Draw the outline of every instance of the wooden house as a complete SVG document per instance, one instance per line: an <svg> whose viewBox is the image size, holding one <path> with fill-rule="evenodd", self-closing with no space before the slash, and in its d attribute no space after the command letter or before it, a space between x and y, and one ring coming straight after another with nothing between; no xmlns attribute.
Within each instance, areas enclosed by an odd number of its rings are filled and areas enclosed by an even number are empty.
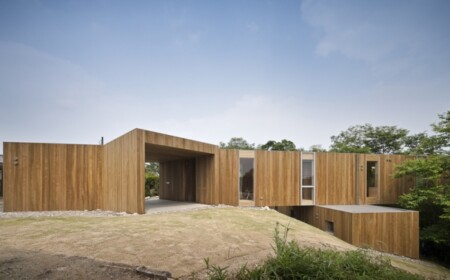
<svg viewBox="0 0 450 280"><path fill-rule="evenodd" d="M376 207L357 208L359 206L395 204L399 196L415 185L414 178L395 179L391 176L396 166L411 157L399 155L391 155L289 152L256 150L249 151L222 149L215 145L139 129L135 129L104 145L45 144L4 142L4 211L94 210L98 209L145 214L144 196L145 180L145 162L160 162L160 199L240 206L267 206L274 207L324 230L333 228L333 234L348 242L414 258L418 258L418 213L414 211L402 211L386 207L383 211Z"/></svg>

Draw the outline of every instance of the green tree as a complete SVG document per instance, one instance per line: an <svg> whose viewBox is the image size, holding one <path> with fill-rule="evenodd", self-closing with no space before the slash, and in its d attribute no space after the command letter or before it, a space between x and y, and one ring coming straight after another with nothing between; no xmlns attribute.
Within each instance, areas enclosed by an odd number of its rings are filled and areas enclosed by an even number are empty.
<svg viewBox="0 0 450 280"><path fill-rule="evenodd" d="M220 142L219 147L223 149L231 149L250 150L254 150L255 148L255 144L249 144L246 140L241 137L233 137L227 142L229 143Z"/></svg>
<svg viewBox="0 0 450 280"><path fill-rule="evenodd" d="M155 162L145 163L145 196L155 196L159 194L159 163Z"/></svg>
<svg viewBox="0 0 450 280"><path fill-rule="evenodd" d="M412 135L405 137L405 146L407 149L407 153L414 155L428 155L444 153L442 148L446 145L446 141L442 137L435 135L430 136L425 133L420 133Z"/></svg>
<svg viewBox="0 0 450 280"><path fill-rule="evenodd" d="M328 151L321 146L323 145L317 144L313 145L309 148L310 153L311 152L326 152Z"/></svg>
<svg viewBox="0 0 450 280"><path fill-rule="evenodd" d="M390 154L401 153L405 143L405 139L409 130L398 128L395 126L382 126L374 127L370 124L363 125L352 126L345 131L340 132L337 136L331 136L332 143L329 151L340 152L367 153L377 153Z"/></svg>
<svg viewBox="0 0 450 280"><path fill-rule="evenodd" d="M396 168L395 177L414 176L416 179L416 185L411 189L409 193L402 195L399 200L399 205L405 208L420 211L420 238L424 245L425 250L424 255L432 253L433 256L438 258L448 265L450 260L449 256L450 244L450 157L443 155L432 155L407 161Z"/></svg>
<svg viewBox="0 0 450 280"><path fill-rule="evenodd" d="M155 175L159 175L159 163L157 162L152 162L148 163L145 163L145 173L150 173Z"/></svg>
<svg viewBox="0 0 450 280"><path fill-rule="evenodd" d="M438 114L440 121L437 123L431 125L432 129L435 134L430 136L425 133L420 133L406 137L405 144L408 150L408 153L415 155L449 154L450 138L450 111L445 112L447 113L442 114Z"/></svg>
<svg viewBox="0 0 450 280"><path fill-rule="evenodd" d="M261 144L258 148L265 150L282 151L293 151L297 150L296 147L296 146L293 142L289 140L284 139L279 142L273 140L269 140L266 144L262 145Z"/></svg>

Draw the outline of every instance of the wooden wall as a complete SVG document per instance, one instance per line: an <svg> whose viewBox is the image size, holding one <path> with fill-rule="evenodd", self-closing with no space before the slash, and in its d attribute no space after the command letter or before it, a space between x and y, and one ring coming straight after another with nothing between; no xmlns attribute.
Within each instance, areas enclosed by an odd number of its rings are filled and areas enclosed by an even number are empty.
<svg viewBox="0 0 450 280"><path fill-rule="evenodd" d="M103 208L102 191L102 171L103 147L94 145L45 144L19 143L4 143L4 211L41 211L64 210L92 210Z"/></svg>
<svg viewBox="0 0 450 280"><path fill-rule="evenodd" d="M255 153L255 169L254 173L255 179L255 206L287 206L300 205L300 152L284 152L257 150Z"/></svg>
<svg viewBox="0 0 450 280"><path fill-rule="evenodd" d="M376 250L414 258L419 258L419 213L415 211L387 212L359 213L353 213L320 207L314 207L313 213L307 212L307 219L312 220L312 225L326 231L327 227L326 221L330 221L334 223L334 235L339 238L353 245L363 247L369 247Z"/></svg>
<svg viewBox="0 0 450 280"><path fill-rule="evenodd" d="M358 172L357 176L358 188L357 195L359 204L396 204L400 195L408 192L411 187L414 187L415 183L415 179L411 176L398 179L393 177L396 166L409 159L413 159L416 157L403 155L385 155L363 154L359 154L357 159L358 163ZM366 161L377 161L379 165L379 175L378 173L379 187L378 192L376 197L367 197L366 190Z"/></svg>
<svg viewBox="0 0 450 280"><path fill-rule="evenodd" d="M419 258L419 213L414 211L406 212L382 213L360 213L352 214L351 224L352 228L351 243L357 246L366 246L381 251L413 258Z"/></svg>
<svg viewBox="0 0 450 280"><path fill-rule="evenodd" d="M218 148L216 145L209 144L197 141L182 138L155 132L150 131L140 130L144 135L144 142L149 144L158 145L164 147L169 147L177 149L184 150L191 152L195 152L207 154L215 154Z"/></svg>
<svg viewBox="0 0 450 280"><path fill-rule="evenodd" d="M356 189L356 162L355 154L337 153L316 153L316 181L315 185L316 189L316 205L331 205L352 204L356 203L355 189Z"/></svg>
<svg viewBox="0 0 450 280"><path fill-rule="evenodd" d="M133 213L145 213L144 199L145 189L145 150L143 138L143 130L136 129L104 145L104 163L103 184L104 194L103 192L104 206L105 210Z"/></svg>
<svg viewBox="0 0 450 280"><path fill-rule="evenodd" d="M411 176L400 178L399 179L392 177L396 166L402 164L404 161L416 158L412 156L400 155L381 155L380 164L380 170L381 174L380 181L380 204L396 204L399 196L408 192L409 192L410 188L415 186L415 178Z"/></svg>
<svg viewBox="0 0 450 280"><path fill-rule="evenodd" d="M196 158L196 196L196 200L198 203L209 204L219 204L219 195L218 176L217 174L218 170L217 166L218 162L217 156L210 155Z"/></svg>
<svg viewBox="0 0 450 280"><path fill-rule="evenodd" d="M159 172L160 176L159 181L159 198L164 199L178 201L185 201L196 202L196 173L195 171L196 163L195 159L186 159L188 160L169 161L160 163L159 168Z"/></svg>
<svg viewBox="0 0 450 280"><path fill-rule="evenodd" d="M219 188L219 203L222 204L237 206L239 205L239 157L238 150L226 149L220 149L218 153L219 161L219 182L218 180Z"/></svg>

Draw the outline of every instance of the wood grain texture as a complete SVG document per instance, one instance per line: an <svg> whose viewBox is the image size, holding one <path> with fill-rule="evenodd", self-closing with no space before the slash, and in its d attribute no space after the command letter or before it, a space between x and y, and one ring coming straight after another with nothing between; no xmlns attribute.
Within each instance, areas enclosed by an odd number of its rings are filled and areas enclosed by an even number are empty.
<svg viewBox="0 0 450 280"><path fill-rule="evenodd" d="M103 193L104 209L108 210L131 213L145 213L144 199L145 189L145 150L143 138L143 130L136 129L104 145L104 160Z"/></svg>
<svg viewBox="0 0 450 280"><path fill-rule="evenodd" d="M354 154L334 153L316 153L316 205L330 205L355 204L355 181L356 171L355 156Z"/></svg>
<svg viewBox="0 0 450 280"><path fill-rule="evenodd" d="M4 195L4 211L42 211L65 210L94 210L102 207L102 171L103 147L94 145L45 144L23 143L4 143L5 174Z"/></svg>
<svg viewBox="0 0 450 280"><path fill-rule="evenodd" d="M220 149L218 153L219 161L219 183L219 203L228 205L239 206L239 184L238 180L239 174L239 155L237 150L227 149Z"/></svg>
<svg viewBox="0 0 450 280"><path fill-rule="evenodd" d="M287 206L300 205L300 152L284 152L257 150L255 153L255 191L255 206Z"/></svg>
<svg viewBox="0 0 450 280"><path fill-rule="evenodd" d="M415 187L415 181L414 177L410 176L398 179L393 177L395 171L395 167L407 160L413 159L416 157L403 155L381 155L362 154L357 155L358 167L357 172L358 191L357 200L359 204L396 204L400 195L408 192L410 188ZM378 184L379 184L376 197L367 197L366 181L367 179L367 161L378 161Z"/></svg>
<svg viewBox="0 0 450 280"><path fill-rule="evenodd" d="M217 167L217 162L216 157L212 156L197 157L196 162L196 200L198 203L209 204L219 204L219 194L217 182L217 173L216 175Z"/></svg>
<svg viewBox="0 0 450 280"><path fill-rule="evenodd" d="M159 182L159 197L162 199L178 201L183 201L196 202L196 174L195 170L196 164L196 159L186 159L188 160L168 161L160 163L159 170L160 177Z"/></svg>
<svg viewBox="0 0 450 280"><path fill-rule="evenodd" d="M316 206L312 214L310 211L308 219L313 221L313 225L323 230L327 230L327 221L333 222L334 226L334 235L339 238L356 246L365 247L369 247L376 250L413 258L419 258L419 235L418 212L414 211L391 212L373 213L352 213ZM319 217L314 220L314 216Z"/></svg>

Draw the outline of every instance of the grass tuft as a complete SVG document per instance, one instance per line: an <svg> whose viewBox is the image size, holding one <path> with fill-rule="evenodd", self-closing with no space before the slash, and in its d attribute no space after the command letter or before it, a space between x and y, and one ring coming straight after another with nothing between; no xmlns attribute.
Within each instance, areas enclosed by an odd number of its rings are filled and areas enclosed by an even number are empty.
<svg viewBox="0 0 450 280"><path fill-rule="evenodd" d="M392 266L389 259L380 255L372 255L366 250L361 250L342 252L329 249L301 248L295 240L288 241L289 225L285 226L278 224L275 229L273 249L276 255L268 259L260 266L251 269L244 265L234 272L230 273L227 267L222 268L218 266L210 265L209 259L205 259L208 279L216 280L235 279L251 280L256 279L362 279L383 279L425 279L421 276L412 274ZM280 232L280 227L284 228L282 235Z"/></svg>

